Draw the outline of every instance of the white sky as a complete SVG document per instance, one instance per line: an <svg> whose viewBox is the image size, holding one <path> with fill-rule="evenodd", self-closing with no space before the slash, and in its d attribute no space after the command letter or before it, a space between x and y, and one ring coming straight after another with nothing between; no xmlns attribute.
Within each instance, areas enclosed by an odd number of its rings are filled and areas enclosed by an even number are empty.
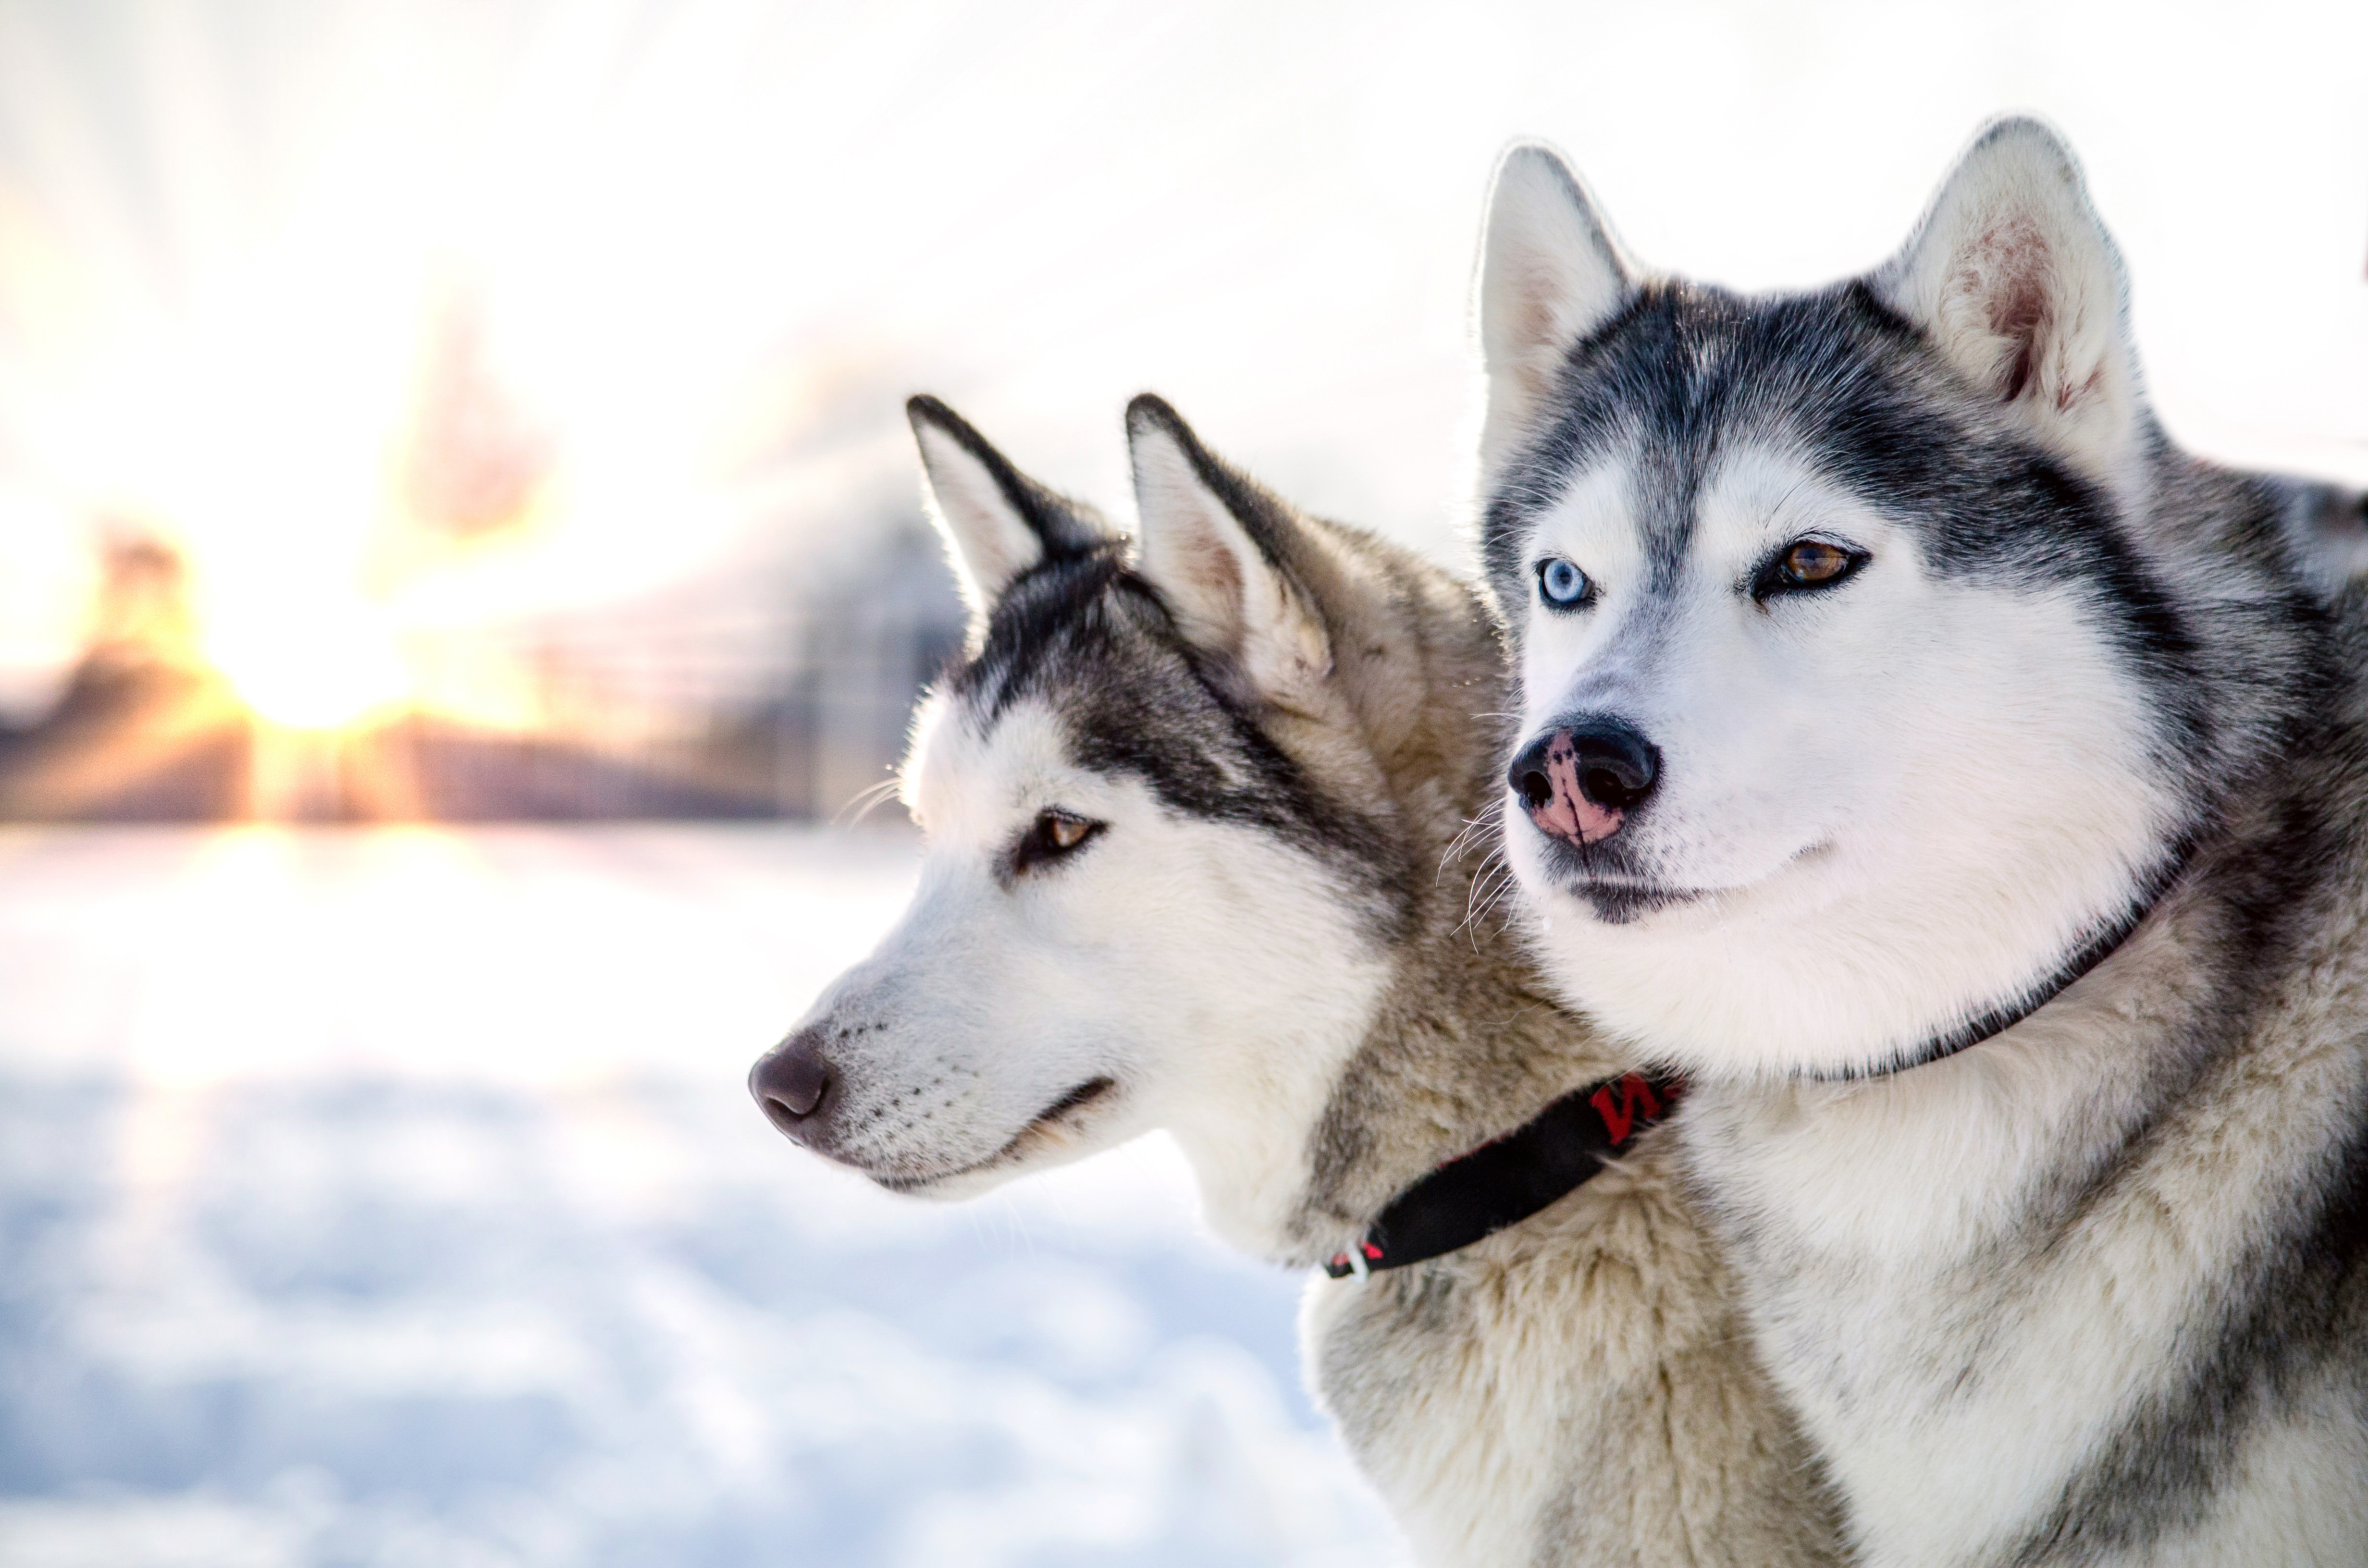
<svg viewBox="0 0 2368 1568"><path fill-rule="evenodd" d="M483 298L505 374L564 453L550 523L532 546L412 585L402 613L429 620L618 596L750 556L759 527L850 527L906 485L903 395L941 393L1042 478L1124 510L1118 413L1133 392L1160 390L1218 447L1315 510L1385 528L1455 561L1468 382L1463 310L1486 173L1508 139L1542 135L1566 149L1647 263L1750 289L1816 282L1873 265L1899 242L1953 153L1988 113L2035 108L2066 130L2134 272L2141 350L2171 427L2207 451L2368 478L2368 6L827 6L751 0L626 4L0 4L0 664L38 662L70 642L91 510L125 506L188 534L222 602L253 616L347 577L383 510L383 465L427 302L457 284Z"/></svg>

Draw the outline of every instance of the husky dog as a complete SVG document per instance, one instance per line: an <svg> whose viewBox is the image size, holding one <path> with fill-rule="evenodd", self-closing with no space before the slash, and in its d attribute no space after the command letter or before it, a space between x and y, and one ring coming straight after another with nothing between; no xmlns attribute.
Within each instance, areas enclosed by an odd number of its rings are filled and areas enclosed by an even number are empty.
<svg viewBox="0 0 2368 1568"><path fill-rule="evenodd" d="M1641 1051L1696 1074L1683 1151L1732 1256L1759 1346L1839 1484L1852 1541L1865 1563L2361 1563L2368 1561L2368 759L2362 733L2362 596L2298 544L2340 494L2220 472L2175 449L2148 412L2129 334L2122 267L2066 150L2046 128L2018 119L1977 138L1901 253L1870 275L1815 292L1751 299L1641 271L1554 153L1520 147L1499 167L1481 264L1483 552L1517 664L1522 727L1506 778L1507 841L1541 954L1566 996Z"/></svg>
<svg viewBox="0 0 2368 1568"><path fill-rule="evenodd" d="M1207 452L1167 404L1146 396L1128 411L1142 528L1133 551L1092 512L1026 478L941 403L910 404L930 496L975 617L968 655L924 702L903 785L928 846L915 903L872 957L839 980L750 1077L765 1111L791 1138L898 1191L956 1198L1166 1127L1191 1161L1212 1227L1258 1257L1370 1277L1312 1281L1302 1332L1318 1395L1427 1562L1802 1564L1832 1561L1835 1528L1819 1483L1738 1330L1720 1259L1679 1191L1663 1131L1606 1165L1565 1136L1571 1094L1629 1065L1554 1001L1502 923L1467 918L1490 866L1466 825L1491 801L1504 681L1500 646L1477 596L1444 573L1368 534L1304 517ZM1419 1227L1405 1195L1450 1189L1531 1146L1584 1165L1543 1192L1389 1264ZM1650 1085L1595 1089L1607 1148L1655 1107Z"/></svg>

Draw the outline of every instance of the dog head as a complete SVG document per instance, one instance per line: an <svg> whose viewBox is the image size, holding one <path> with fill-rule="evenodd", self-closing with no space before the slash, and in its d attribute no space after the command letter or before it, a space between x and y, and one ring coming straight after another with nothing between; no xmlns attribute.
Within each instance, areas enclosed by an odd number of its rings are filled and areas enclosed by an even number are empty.
<svg viewBox="0 0 2368 1568"><path fill-rule="evenodd" d="M1559 978L1604 1024L1704 1069L1747 1072L1877 1068L2045 985L2146 895L2215 790L2252 765L2279 722L2275 700L2230 700L2226 640L2244 616L2291 598L2291 583L2215 550L2176 503L2165 441L2146 414L2126 326L2123 269L2066 148L2035 122L2009 120L1975 141L1899 256L1869 276L1811 293L1750 299L1643 272L1555 153L1519 147L1501 165L1487 215L1477 319L1489 384L1483 439L1483 540L1490 586L1517 650L1521 726L1506 778L1508 846Z"/></svg>
<svg viewBox="0 0 2368 1568"><path fill-rule="evenodd" d="M1167 1126L1196 1163L1212 1222L1257 1246L1255 1214L1280 1210L1303 1167L1305 1134L1383 979L1388 917L1372 867L1388 836L1349 760L1313 772L1325 735L1346 722L1331 681L1330 633L1287 562L1296 522L1281 505L1209 455L1164 403L1140 398L1128 421L1142 524L1136 554L1090 511L1025 477L941 403L916 398L910 407L929 498L975 617L967 657L922 704L902 785L927 846L913 904L871 958L837 981L751 1076L760 1105L788 1136L899 1191L955 1196Z"/></svg>

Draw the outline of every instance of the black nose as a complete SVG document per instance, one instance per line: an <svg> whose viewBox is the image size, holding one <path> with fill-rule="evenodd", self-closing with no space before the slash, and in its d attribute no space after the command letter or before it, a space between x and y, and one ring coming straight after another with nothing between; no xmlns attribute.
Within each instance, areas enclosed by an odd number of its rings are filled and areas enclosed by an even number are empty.
<svg viewBox="0 0 2368 1568"><path fill-rule="evenodd" d="M1617 831L1627 814L1649 797L1659 779L1659 751L1632 726L1610 715L1583 715L1538 735L1510 764L1507 781L1541 829L1574 842L1593 844Z"/></svg>
<svg viewBox="0 0 2368 1568"><path fill-rule="evenodd" d="M791 1034L755 1063L748 1076L749 1090L772 1125L795 1141L805 1142L808 1124L827 1100L835 1075L821 1051L821 1030L811 1028Z"/></svg>

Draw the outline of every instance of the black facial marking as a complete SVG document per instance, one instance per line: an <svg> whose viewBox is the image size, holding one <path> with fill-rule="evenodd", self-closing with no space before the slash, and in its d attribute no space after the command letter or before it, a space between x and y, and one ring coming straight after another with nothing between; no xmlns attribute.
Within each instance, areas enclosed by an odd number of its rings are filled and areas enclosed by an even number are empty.
<svg viewBox="0 0 2368 1568"><path fill-rule="evenodd" d="M1839 587L1857 573L1871 557L1867 551L1816 539L1793 540L1774 552L1753 572L1748 589L1753 598L1763 605L1772 598L1825 592Z"/></svg>
<svg viewBox="0 0 2368 1568"><path fill-rule="evenodd" d="M1655 282L1600 332L1569 350L1552 415L1497 482L1483 511L1483 559L1517 638L1526 617L1511 611L1533 595L1526 558L1532 517L1554 503L1569 475L1613 453L1634 454L1636 523L1647 551L1647 592L1670 588L1691 544L1700 482L1724 450L1760 445L1804 453L1826 477L1916 529L1930 567L1945 575L2079 591L2135 672L2153 686L2166 754L2192 752L2210 739L2197 678L2198 643L2172 596L2123 533L2110 500L2055 457L1996 417L1996 398L1963 381L1912 326L1857 281L1803 295L1748 300L1691 283Z"/></svg>
<svg viewBox="0 0 2368 1568"><path fill-rule="evenodd" d="M1068 732L1073 758L1082 768L1140 778L1168 809L1191 817L1261 828L1326 862L1350 886L1375 895L1372 912L1390 940L1413 906L1417 876L1405 848L1356 803L1330 799L1265 732L1249 702L1180 635L1154 588L1127 570L1119 545L1108 545L1082 556L1043 562L1015 580L993 609L979 653L951 675L948 693L989 728L1022 699L1042 698Z"/></svg>
<svg viewBox="0 0 2368 1568"><path fill-rule="evenodd" d="M1055 810L1042 811L1018 837L1005 857L1004 876L1007 881L1035 870L1063 862L1078 853L1105 831L1108 824Z"/></svg>

